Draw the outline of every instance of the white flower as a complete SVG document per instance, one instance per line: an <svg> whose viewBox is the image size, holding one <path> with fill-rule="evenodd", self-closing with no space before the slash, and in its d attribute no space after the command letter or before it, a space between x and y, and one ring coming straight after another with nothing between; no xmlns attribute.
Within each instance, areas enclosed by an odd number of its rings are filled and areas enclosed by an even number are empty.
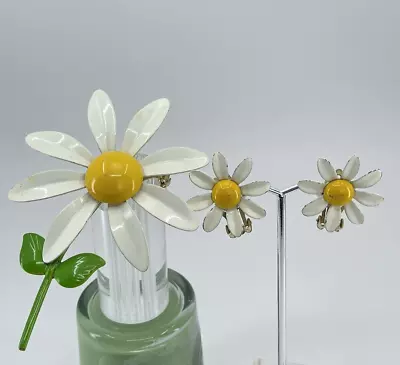
<svg viewBox="0 0 400 365"><path fill-rule="evenodd" d="M118 247L130 263L142 272L147 270L149 263L147 242L140 221L128 202L131 198L146 211L166 223L179 229L191 231L199 228L196 220L185 202L167 190L155 185L143 183L144 180L157 176L174 174L189 171L203 167L209 162L204 153L186 147L176 147L160 150L138 162L135 157L161 125L169 109L169 101L165 99L156 100L146 106L134 115L126 130L121 150L116 152L116 120L113 105L107 94L101 90L96 90L90 100L88 107L88 115L89 125L101 152L96 158L76 139L64 133L49 131L31 133L26 138L27 144L34 149L45 154L83 166L87 168L85 173L61 170L46 171L35 174L14 187L9 193L9 199L16 201L31 201L43 199L86 188L86 193L65 207L56 218L50 228L44 244L43 258L45 262L51 262L66 250L83 228L88 220L102 203L108 204L108 213L111 230Z"/></svg>
<svg viewBox="0 0 400 365"><path fill-rule="evenodd" d="M193 197L187 202L190 208L197 211L206 209L215 204L213 208L206 216L203 223L203 227L206 232L211 232L218 226L224 213L226 216L228 227L233 236L238 237L243 234L244 224L241 214L241 210L250 217L258 219L265 217L266 211L258 205L245 197L250 196L259 196L264 194L270 189L270 183L261 181L254 182L243 186L239 186L249 175L252 169L252 160L248 158L242 161L235 170L232 177L228 174L228 166L225 157L219 152L214 154L212 164L216 179L209 176L202 172L198 171L191 172L189 176L192 182L200 188L211 191L206 194Z"/></svg>
<svg viewBox="0 0 400 365"><path fill-rule="evenodd" d="M373 186L381 180L382 174L380 170L374 170L356 180L353 180L359 172L360 164L359 157L353 156L348 162L343 170L335 170L332 166L330 162L325 159L319 159L317 164L318 170L324 182L322 183L307 180L299 181L298 185L301 191L318 196L318 198L307 205L303 208L302 213L306 216L314 216L319 214L324 211L323 215L324 219L323 224L327 231L332 232L337 230L341 222L343 209L351 223L357 224L361 224L365 221L363 215L353 200L355 200L365 206L378 206L384 199L379 195L358 190L368 188Z"/></svg>

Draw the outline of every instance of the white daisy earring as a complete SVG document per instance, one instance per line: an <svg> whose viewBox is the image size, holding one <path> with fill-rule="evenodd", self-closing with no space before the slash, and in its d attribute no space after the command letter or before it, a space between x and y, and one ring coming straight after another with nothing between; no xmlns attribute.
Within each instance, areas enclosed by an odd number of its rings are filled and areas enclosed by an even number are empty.
<svg viewBox="0 0 400 365"><path fill-rule="evenodd" d="M270 189L270 182L260 181L240 186L240 184L250 175L252 168L252 160L248 158L242 161L235 170L232 177L229 175L227 162L224 156L219 152L214 154L212 164L216 178L213 178L200 171L190 172L189 177L193 184L202 189L209 190L207 194L196 196L192 198L187 202L190 208L195 211L203 210L215 205L206 216L203 223L203 229L207 232L213 231L219 224L223 216L227 222L226 231L230 237L238 237L245 233L251 232L252 228L252 222L246 215L252 218L259 219L266 216L266 211L261 207L247 198L263 195Z"/></svg>
<svg viewBox="0 0 400 365"><path fill-rule="evenodd" d="M96 90L90 100L88 107L88 115L89 125L101 152L99 156L93 157L89 150L73 137L60 132L46 131L29 134L26 138L27 144L34 149L45 154L86 167L86 173L73 171L57 170L40 172L17 184L9 193L9 200L25 202L45 199L81 189L86 191L84 195L74 200L62 210L51 226L44 243L43 258L45 263L52 262L65 252L97 209L103 203L108 205L108 215L113 236L121 252L132 265L141 271L146 271L149 264L148 249L146 239L140 221L128 202L132 199L146 211L167 224L182 230L191 231L198 229L198 224L192 212L184 201L164 188L169 183L169 175L195 170L205 166L209 160L204 153L185 147L174 147L161 150L139 161L136 156L161 125L169 109L169 101L165 99L156 100L146 106L134 115L126 130L121 150L116 151L116 121L113 104L107 94L101 90ZM160 177L161 186L143 183L145 179Z"/></svg>
<svg viewBox="0 0 400 365"><path fill-rule="evenodd" d="M325 228L328 232L340 231L344 225L344 220L342 217L343 211L351 223L356 224L360 224L364 223L364 216L354 201L355 200L362 205L370 207L379 205L384 199L382 196L372 193L365 192L359 189L364 189L369 188L377 184L381 179L383 173L379 170L374 170L356 180L353 180L359 172L360 166L360 159L354 155L348 162L343 170L340 169L336 170L332 167L331 163L325 159L319 159L317 165L319 173L324 181L322 183L308 180L299 181L298 186L301 191L308 194L316 195L317 199L305 206L302 211L303 215L308 216L315 216L320 214L317 220L317 226L320 230Z"/></svg>

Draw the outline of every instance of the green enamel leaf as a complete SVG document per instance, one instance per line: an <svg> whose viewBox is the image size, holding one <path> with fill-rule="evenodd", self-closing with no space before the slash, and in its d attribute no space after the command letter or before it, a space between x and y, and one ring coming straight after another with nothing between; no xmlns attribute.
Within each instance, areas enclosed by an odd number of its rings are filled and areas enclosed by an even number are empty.
<svg viewBox="0 0 400 365"><path fill-rule="evenodd" d="M41 236L37 234L33 233L24 234L23 239L22 247L20 253L20 264L23 270L31 274L38 275L44 275L46 270L46 265L43 261L42 253L45 239Z"/></svg>
<svg viewBox="0 0 400 365"><path fill-rule="evenodd" d="M100 257L94 254L89 253L85 253L74 256L63 262L57 267L55 272L54 277L59 284L64 287L69 288L74 288L79 286L86 282L89 278L96 270L105 265L105 261Z"/></svg>

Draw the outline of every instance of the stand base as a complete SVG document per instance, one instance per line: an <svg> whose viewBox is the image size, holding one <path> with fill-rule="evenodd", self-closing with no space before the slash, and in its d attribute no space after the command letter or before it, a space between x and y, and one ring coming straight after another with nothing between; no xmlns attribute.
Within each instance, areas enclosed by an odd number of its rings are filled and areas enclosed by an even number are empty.
<svg viewBox="0 0 400 365"><path fill-rule="evenodd" d="M90 284L82 294L78 302L77 313L79 348L81 365L203 365L202 348L200 330L197 315L194 292L188 281L181 275L169 269L169 303L165 311L153 320L139 324L122 324L111 321L101 311L97 281Z"/></svg>

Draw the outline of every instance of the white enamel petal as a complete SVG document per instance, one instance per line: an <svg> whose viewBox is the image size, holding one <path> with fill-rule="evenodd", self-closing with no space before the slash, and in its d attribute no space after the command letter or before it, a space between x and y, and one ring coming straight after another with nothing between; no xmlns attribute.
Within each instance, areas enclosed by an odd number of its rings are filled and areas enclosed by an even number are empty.
<svg viewBox="0 0 400 365"><path fill-rule="evenodd" d="M243 224L240 213L237 208L226 212L227 224L230 231L235 237L240 237L243 231Z"/></svg>
<svg viewBox="0 0 400 365"><path fill-rule="evenodd" d="M26 136L26 143L33 149L50 156L63 160L87 167L90 163L93 157L88 149L76 139L64 133L53 131L41 131L32 133Z"/></svg>
<svg viewBox="0 0 400 365"><path fill-rule="evenodd" d="M44 262L48 263L53 261L68 248L81 231L89 219L99 206L101 204L95 200L87 193L83 196L76 199L64 208L55 219L50 228L45 241L43 252L43 256Z"/></svg>
<svg viewBox="0 0 400 365"><path fill-rule="evenodd" d="M329 161L322 158L318 160L317 165L318 170L322 178L326 181L331 181L337 179L337 175L335 170Z"/></svg>
<svg viewBox="0 0 400 365"><path fill-rule="evenodd" d="M319 195L321 195L323 192L325 186L326 185L321 183L309 180L298 181L298 186L301 191L308 194Z"/></svg>
<svg viewBox="0 0 400 365"><path fill-rule="evenodd" d="M195 170L203 167L208 164L208 158L206 154L197 150L185 147L173 147L160 150L145 158L141 162L145 177L164 175L170 175Z"/></svg>
<svg viewBox="0 0 400 365"><path fill-rule="evenodd" d="M149 213L165 223L182 230L189 231L193 231L197 229L199 224L198 223L193 212L184 201L172 193L165 189L154 185L144 184L141 189L133 198L133 200Z"/></svg>
<svg viewBox="0 0 400 365"><path fill-rule="evenodd" d="M350 222L352 222L354 224L363 224L364 222L364 216L360 210L357 206L352 200L351 202L346 205L345 206L345 211L348 218Z"/></svg>
<svg viewBox="0 0 400 365"><path fill-rule="evenodd" d="M219 152L218 152L213 155L212 164L213 170L215 174L215 175L219 180L228 179L229 179L228 165L225 157Z"/></svg>
<svg viewBox="0 0 400 365"><path fill-rule="evenodd" d="M252 218L258 219L262 218L266 216L266 211L261 207L259 205L248 199L242 198L240 204L239 202L239 207L242 209L245 214Z"/></svg>
<svg viewBox="0 0 400 365"><path fill-rule="evenodd" d="M116 119L113 105L108 95L102 90L96 90L93 94L89 102L88 109L88 119L90 128L99 148L101 152L111 151L115 150L116 138Z"/></svg>
<svg viewBox="0 0 400 365"><path fill-rule="evenodd" d="M210 212L208 212L203 222L203 227L204 231L209 232L213 231L219 224L223 215L223 211L219 208L215 206Z"/></svg>
<svg viewBox="0 0 400 365"><path fill-rule="evenodd" d="M365 206L371 207L379 205L380 203L384 201L383 197L377 194L360 191L356 191L354 198L356 200L361 204Z"/></svg>
<svg viewBox="0 0 400 365"><path fill-rule="evenodd" d="M357 180L353 181L352 183L355 188L367 188L371 187L375 185L381 180L382 176L382 172L379 170L374 170L363 176Z"/></svg>
<svg viewBox="0 0 400 365"><path fill-rule="evenodd" d="M261 181L257 181L241 186L241 191L244 196L259 196L264 194L268 192L270 188L271 184L269 182Z"/></svg>
<svg viewBox="0 0 400 365"><path fill-rule="evenodd" d="M161 125L167 114L170 106L168 99L163 98L154 101L150 103L137 112L132 119L129 124L125 134L122 146L122 151L126 152L133 156L137 154L141 148L145 145Z"/></svg>
<svg viewBox="0 0 400 365"><path fill-rule="evenodd" d="M356 156L354 156L350 158L345 167L343 170L342 178L347 180L351 180L358 174L360 167L360 159Z"/></svg>
<svg viewBox="0 0 400 365"><path fill-rule="evenodd" d="M143 272L147 270L149 266L149 256L147 242L142 225L137 216L130 206L128 202L116 206L108 205L108 213L111 230L116 243L121 252L130 263L137 269Z"/></svg>
<svg viewBox="0 0 400 365"><path fill-rule="evenodd" d="M327 206L328 205L322 196L306 205L302 210L303 215L308 216L313 216L317 215L323 211Z"/></svg>
<svg viewBox="0 0 400 365"><path fill-rule="evenodd" d="M214 203L211 197L210 193L207 194L195 196L187 201L187 204L191 210L196 211L204 210L205 209L209 207Z"/></svg>
<svg viewBox="0 0 400 365"><path fill-rule="evenodd" d="M326 222L325 226L327 231L330 232L334 232L338 227L340 223L341 217L341 207L339 206L330 206L328 210L326 217Z"/></svg>
<svg viewBox="0 0 400 365"><path fill-rule="evenodd" d="M40 172L31 176L13 187L9 192L8 197L10 200L23 202L39 200L48 198L74 191L81 189L85 187L85 174L75 171L57 170Z"/></svg>
<svg viewBox="0 0 400 365"><path fill-rule="evenodd" d="M252 159L250 158L246 158L238 165L234 172L232 176L232 180L236 182L238 184L240 184L248 177L252 170Z"/></svg>
<svg viewBox="0 0 400 365"><path fill-rule="evenodd" d="M200 171L194 171L189 174L189 177L193 184L202 189L208 190L212 190L216 182L213 178L206 174Z"/></svg>

